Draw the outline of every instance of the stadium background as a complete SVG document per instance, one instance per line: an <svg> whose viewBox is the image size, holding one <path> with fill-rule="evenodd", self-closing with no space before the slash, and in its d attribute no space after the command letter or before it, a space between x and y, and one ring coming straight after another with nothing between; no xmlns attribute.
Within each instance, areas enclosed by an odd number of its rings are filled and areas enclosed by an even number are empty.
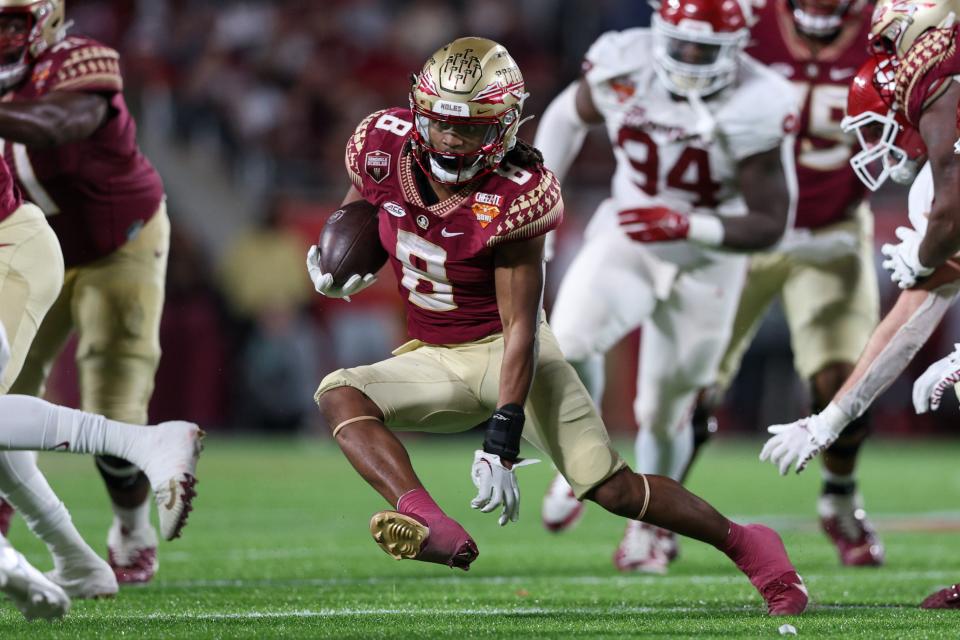
<svg viewBox="0 0 960 640"><path fill-rule="evenodd" d="M539 115L552 97L577 75L581 55L600 32L649 23L649 8L640 0L486 0L482 2L411 0L216 1L212 0L67 0L67 11L75 29L121 50L127 99L137 118L143 148L165 180L174 228L161 340L164 349L150 419L190 418L213 432L253 431L325 433L312 403L312 392L325 371L380 359L403 339L402 309L393 278L385 271L377 285L349 304L314 295L303 266L303 253L347 189L342 157L345 140L361 117L382 107L407 104L407 78L435 48L462 34L481 35L503 42L519 62L531 96L524 115ZM721 413L721 432L757 432L772 422L794 419L806 412L806 389L793 372L787 329L779 313L773 313L759 334ZM558 255L550 267L548 301L575 250L582 227L607 190L614 162L603 131L590 136L564 188L568 216L561 230ZM960 316L954 311L908 371L874 406L874 428L882 434L954 434L956 403L952 397L935 416L915 417L910 404L910 382L931 362L949 351L960 332ZM608 357L608 389L602 405L611 430L627 435L635 429L631 409L638 336L633 335ZM871 199L877 218L876 247L889 239L905 212L905 190L888 189ZM52 399L76 405L75 370L69 350L58 364L47 392ZM883 311L889 308L897 292L880 272ZM522 128L521 136L532 140L537 120Z"/></svg>

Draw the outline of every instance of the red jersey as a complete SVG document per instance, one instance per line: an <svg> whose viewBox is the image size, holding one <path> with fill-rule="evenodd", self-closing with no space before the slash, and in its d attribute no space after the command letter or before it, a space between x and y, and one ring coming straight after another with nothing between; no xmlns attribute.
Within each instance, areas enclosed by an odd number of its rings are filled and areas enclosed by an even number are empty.
<svg viewBox="0 0 960 640"><path fill-rule="evenodd" d="M540 165L525 169L503 163L496 171L477 178L448 199L429 205L422 200L414 172L419 171L408 144L414 120L409 109L394 108L374 113L362 121L346 145L346 167L353 184L367 201L379 206L379 237L389 256L407 312L408 335L430 344L454 344L477 340L502 330L496 297L494 274L494 250L499 244L533 238L559 226L564 212L559 185L553 174Z"/></svg>
<svg viewBox="0 0 960 640"><path fill-rule="evenodd" d="M87 37L71 36L46 51L34 64L27 79L6 96L7 100L34 99L55 91L78 91L102 94L110 100L107 121L88 138L57 147L36 148L0 140L0 148L25 198L35 203L44 211L61 244L66 266L76 266L110 254L131 239L157 210L163 196L163 185L157 172L140 151L136 142L136 127L122 96L122 83L117 52Z"/></svg>
<svg viewBox="0 0 960 640"><path fill-rule="evenodd" d="M759 12L759 20L752 30L748 53L792 81L801 91L801 122L796 141L795 154L799 193L795 226L801 228L818 228L848 217L865 195L865 188L848 164L855 150L856 140L841 131L840 123L845 113L849 83L868 56L866 45L869 31L871 6L865 6L860 16L847 19L835 41L815 52L797 33L787 0L771 0Z"/></svg>

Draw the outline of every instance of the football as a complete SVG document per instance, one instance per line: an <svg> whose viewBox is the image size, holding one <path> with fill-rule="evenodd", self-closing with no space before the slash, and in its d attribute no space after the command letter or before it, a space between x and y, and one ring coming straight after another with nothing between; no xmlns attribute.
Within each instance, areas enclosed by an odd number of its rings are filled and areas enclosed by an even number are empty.
<svg viewBox="0 0 960 640"><path fill-rule="evenodd" d="M320 265L323 271L333 275L335 285L342 286L351 275L360 274L377 273L387 260L387 253L380 242L378 226L378 207L364 200L358 200L345 205L330 215L320 233L318 245L320 252Z"/></svg>

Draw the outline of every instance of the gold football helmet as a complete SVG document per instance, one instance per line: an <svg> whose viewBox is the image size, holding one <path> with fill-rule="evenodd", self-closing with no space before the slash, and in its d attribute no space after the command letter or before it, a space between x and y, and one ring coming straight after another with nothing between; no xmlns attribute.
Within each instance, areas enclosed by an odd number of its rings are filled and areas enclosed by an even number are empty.
<svg viewBox="0 0 960 640"><path fill-rule="evenodd" d="M465 36L442 47L427 60L419 74L413 76L410 103L415 123L411 137L415 159L426 173L439 182L447 184L462 184L496 168L515 144L524 101L528 97L519 67L503 46L491 40Z"/></svg>
<svg viewBox="0 0 960 640"><path fill-rule="evenodd" d="M879 0L874 10L869 38L872 48L879 53L903 57L920 35L933 28L947 28L953 25L960 13L960 0Z"/></svg>
<svg viewBox="0 0 960 640"><path fill-rule="evenodd" d="M5 29L0 37L0 89L7 89L19 83L32 63L45 51L62 40L66 34L67 25L65 21L63 0L0 0L0 20L22 16L25 20L22 30L12 34L11 29Z"/></svg>

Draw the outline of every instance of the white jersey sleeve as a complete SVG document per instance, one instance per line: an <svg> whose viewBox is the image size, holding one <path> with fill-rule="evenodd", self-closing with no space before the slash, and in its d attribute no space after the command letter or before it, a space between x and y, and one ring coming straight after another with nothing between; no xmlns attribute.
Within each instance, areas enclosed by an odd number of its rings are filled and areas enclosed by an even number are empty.
<svg viewBox="0 0 960 640"><path fill-rule="evenodd" d="M781 76L748 56L742 55L741 59L740 82L736 90L717 115L717 119L720 124L720 140L734 159L738 161L753 155L771 150L780 146L786 136L795 133L799 123L797 108L799 97L793 85Z"/></svg>
<svg viewBox="0 0 960 640"><path fill-rule="evenodd" d="M616 109L631 97L636 88L631 77L639 69L652 64L652 39L649 29L635 28L622 31L613 31L602 34L591 46L585 55L584 64L584 78L589 85L595 105L601 113L605 114L610 109Z"/></svg>

